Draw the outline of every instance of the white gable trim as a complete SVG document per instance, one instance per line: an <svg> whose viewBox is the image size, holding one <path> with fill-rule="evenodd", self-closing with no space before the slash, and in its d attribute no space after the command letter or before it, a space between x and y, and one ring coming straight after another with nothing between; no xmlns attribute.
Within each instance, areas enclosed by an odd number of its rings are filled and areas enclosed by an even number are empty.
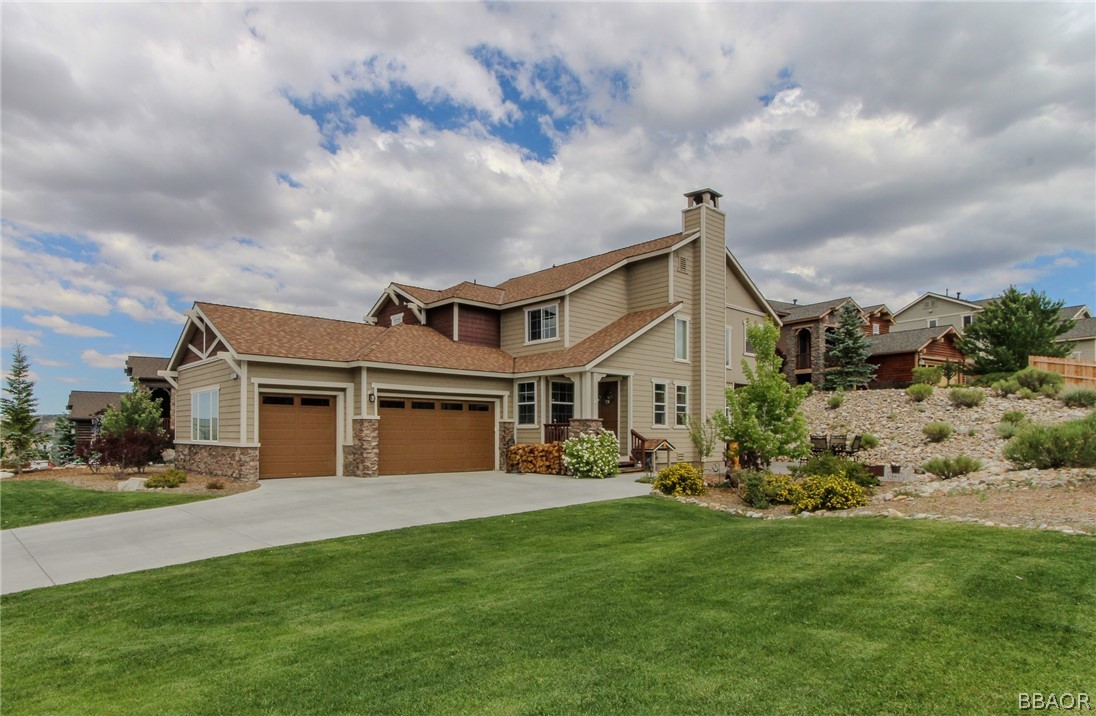
<svg viewBox="0 0 1096 716"><path fill-rule="evenodd" d="M763 315L767 315L773 319L775 325L779 327L783 325L782 321L762 294L758 288L732 253L728 247L725 247L726 256L731 265L732 269L744 283L748 291L765 311Z"/></svg>

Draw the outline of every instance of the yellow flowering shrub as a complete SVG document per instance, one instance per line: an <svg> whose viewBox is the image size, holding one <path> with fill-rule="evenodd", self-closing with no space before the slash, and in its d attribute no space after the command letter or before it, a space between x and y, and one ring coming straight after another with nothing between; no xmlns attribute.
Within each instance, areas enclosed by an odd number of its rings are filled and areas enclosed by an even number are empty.
<svg viewBox="0 0 1096 716"><path fill-rule="evenodd" d="M832 475L828 476L812 476L804 479L798 483L800 493L797 499L790 502L794 513L824 509L829 510L845 509L866 505L868 501L865 491L858 483L841 476Z"/></svg>
<svg viewBox="0 0 1096 716"><path fill-rule="evenodd" d="M653 488L667 495L678 496L689 496L702 494L706 488L701 472L695 467L688 463L677 463L660 471L653 484Z"/></svg>

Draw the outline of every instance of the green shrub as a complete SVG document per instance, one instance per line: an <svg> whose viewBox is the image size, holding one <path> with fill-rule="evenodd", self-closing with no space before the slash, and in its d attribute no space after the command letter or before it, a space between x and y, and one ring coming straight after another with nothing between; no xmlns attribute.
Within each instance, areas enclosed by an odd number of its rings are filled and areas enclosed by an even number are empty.
<svg viewBox="0 0 1096 716"><path fill-rule="evenodd" d="M843 477L851 480L863 487L871 487L879 484L879 480L868 471L867 467L860 463L850 459L837 456L827 452L810 458L801 465L790 467L792 473L798 476L834 476Z"/></svg>
<svg viewBox="0 0 1096 716"><path fill-rule="evenodd" d="M925 384L913 384L906 389L906 394L915 402L922 402L933 395L934 390L933 386Z"/></svg>
<svg viewBox="0 0 1096 716"><path fill-rule="evenodd" d="M610 431L602 429L599 433L585 433L564 441L562 462L576 478L606 478L619 472L619 446L616 435Z"/></svg>
<svg viewBox="0 0 1096 716"><path fill-rule="evenodd" d="M912 369L913 383L934 386L938 385L944 377L944 371L939 367L917 367Z"/></svg>
<svg viewBox="0 0 1096 716"><path fill-rule="evenodd" d="M1001 422L1019 424L1027 421L1027 416L1024 411L1016 410L1011 410L1002 414L1001 418Z"/></svg>
<svg viewBox="0 0 1096 716"><path fill-rule="evenodd" d="M689 496L702 494L706 488L701 471L689 463L681 462L670 466L660 471L653 484L653 488L667 495L680 496Z"/></svg>
<svg viewBox="0 0 1096 716"><path fill-rule="evenodd" d="M1014 372L1010 371L1004 372L992 372L974 376L970 382L970 386L988 388L1000 381L1006 381L1014 376Z"/></svg>
<svg viewBox="0 0 1096 716"><path fill-rule="evenodd" d="M922 432L930 442L937 443L942 442L948 438L952 433L952 428L947 422L932 422L925 425Z"/></svg>
<svg viewBox="0 0 1096 716"><path fill-rule="evenodd" d="M983 391L978 388L952 388L949 392L948 396L951 403L958 407L972 408L981 405L985 396Z"/></svg>
<svg viewBox="0 0 1096 716"><path fill-rule="evenodd" d="M982 468L982 464L979 460L965 455L959 455L954 457L942 458L936 458L925 463L922 467L926 472L945 479L949 479L978 471Z"/></svg>
<svg viewBox="0 0 1096 716"><path fill-rule="evenodd" d="M1017 397L1021 399L1027 400L1031 400L1037 398L1037 393L1028 388L1022 387L1016 393Z"/></svg>
<svg viewBox="0 0 1096 716"><path fill-rule="evenodd" d="M868 450L876 448L880 443L879 438L869 433L863 433L861 436L861 445L863 449Z"/></svg>
<svg viewBox="0 0 1096 716"><path fill-rule="evenodd" d="M1003 421L997 425L997 429L998 435L1003 439L1009 439L1015 436L1021 428L1021 424L1015 422Z"/></svg>
<svg viewBox="0 0 1096 716"><path fill-rule="evenodd" d="M999 397L1006 397L1016 393L1021 390L1021 387L1015 379L1009 378L995 381L991 387L992 391Z"/></svg>
<svg viewBox="0 0 1096 716"><path fill-rule="evenodd" d="M790 503L795 514L805 511L846 509L867 504L867 496L863 488L852 480L834 475L827 476L809 476L798 483L799 492Z"/></svg>
<svg viewBox="0 0 1096 716"><path fill-rule="evenodd" d="M832 410L838 409L842 406L844 398L843 392L837 391L827 399L827 407Z"/></svg>
<svg viewBox="0 0 1096 716"><path fill-rule="evenodd" d="M1085 418L1054 425L1026 425L1004 446L1004 457L1023 470L1029 468L1046 469L1065 467L1083 468L1096 466L1096 412Z"/></svg>
<svg viewBox="0 0 1096 716"><path fill-rule="evenodd" d="M1066 406L1076 408L1092 408L1096 407L1096 389L1084 388L1076 388L1067 391L1060 394L1059 398Z"/></svg>
<svg viewBox="0 0 1096 716"><path fill-rule="evenodd" d="M814 391L814 387L813 383L803 383L804 396L808 397L812 395Z"/></svg>
<svg viewBox="0 0 1096 716"><path fill-rule="evenodd" d="M174 488L188 481L185 473L175 468L171 468L163 472L151 475L145 480L145 488Z"/></svg>
<svg viewBox="0 0 1096 716"><path fill-rule="evenodd" d="M1053 397L1060 391L1064 384L1064 378L1061 374L1037 369L1033 367L1029 367L1015 373L1014 378L1022 388L1026 388L1032 391Z"/></svg>
<svg viewBox="0 0 1096 716"><path fill-rule="evenodd" d="M741 473L740 484L740 493L743 499L749 506L760 509L768 508L771 503L766 479L770 473L754 470L748 470Z"/></svg>

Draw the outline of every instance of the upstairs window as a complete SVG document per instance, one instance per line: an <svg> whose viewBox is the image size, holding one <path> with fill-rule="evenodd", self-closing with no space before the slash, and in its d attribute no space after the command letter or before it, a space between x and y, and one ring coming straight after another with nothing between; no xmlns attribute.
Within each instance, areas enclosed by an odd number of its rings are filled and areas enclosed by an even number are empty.
<svg viewBox="0 0 1096 716"><path fill-rule="evenodd" d="M687 361L689 352L689 320L686 318L675 318L675 360L682 361Z"/></svg>
<svg viewBox="0 0 1096 716"><path fill-rule="evenodd" d="M211 389L191 393L191 439L195 441L217 442L219 434L219 389Z"/></svg>
<svg viewBox="0 0 1096 716"><path fill-rule="evenodd" d="M532 381L527 382L518 382L517 390L518 425L529 426L536 424L536 383Z"/></svg>
<svg viewBox="0 0 1096 716"><path fill-rule="evenodd" d="M558 304L526 310L526 342L532 342L552 340L558 338Z"/></svg>
<svg viewBox="0 0 1096 716"><path fill-rule="evenodd" d="M934 318L932 319L928 319L927 322L927 327L930 328L934 328L938 327L938 320Z"/></svg>
<svg viewBox="0 0 1096 716"><path fill-rule="evenodd" d="M963 327L969 327L973 322L974 315L969 314L963 316Z"/></svg>
<svg viewBox="0 0 1096 716"><path fill-rule="evenodd" d="M872 334L875 335L880 335L880 331L881 327L879 323L873 323L872 326Z"/></svg>
<svg viewBox="0 0 1096 716"><path fill-rule="evenodd" d="M749 323L746 321L743 322L744 344L744 355L751 356L755 355L755 350L753 344L750 342L748 334Z"/></svg>
<svg viewBox="0 0 1096 716"><path fill-rule="evenodd" d="M732 368L732 340L733 334L731 326L725 326L725 367L728 369Z"/></svg>

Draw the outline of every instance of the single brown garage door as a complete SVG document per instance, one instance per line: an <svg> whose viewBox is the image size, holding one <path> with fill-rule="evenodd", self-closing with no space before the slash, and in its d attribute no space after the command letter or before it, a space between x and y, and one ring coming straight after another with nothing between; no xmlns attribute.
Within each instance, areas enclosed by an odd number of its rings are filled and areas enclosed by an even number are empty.
<svg viewBox="0 0 1096 716"><path fill-rule="evenodd" d="M495 469L495 427L493 403L465 401L414 399L382 399L379 404L379 472L383 475L488 470Z"/></svg>
<svg viewBox="0 0 1096 716"><path fill-rule="evenodd" d="M261 478L323 476L336 475L337 423L336 398L327 396L260 394L260 427L259 472Z"/></svg>

